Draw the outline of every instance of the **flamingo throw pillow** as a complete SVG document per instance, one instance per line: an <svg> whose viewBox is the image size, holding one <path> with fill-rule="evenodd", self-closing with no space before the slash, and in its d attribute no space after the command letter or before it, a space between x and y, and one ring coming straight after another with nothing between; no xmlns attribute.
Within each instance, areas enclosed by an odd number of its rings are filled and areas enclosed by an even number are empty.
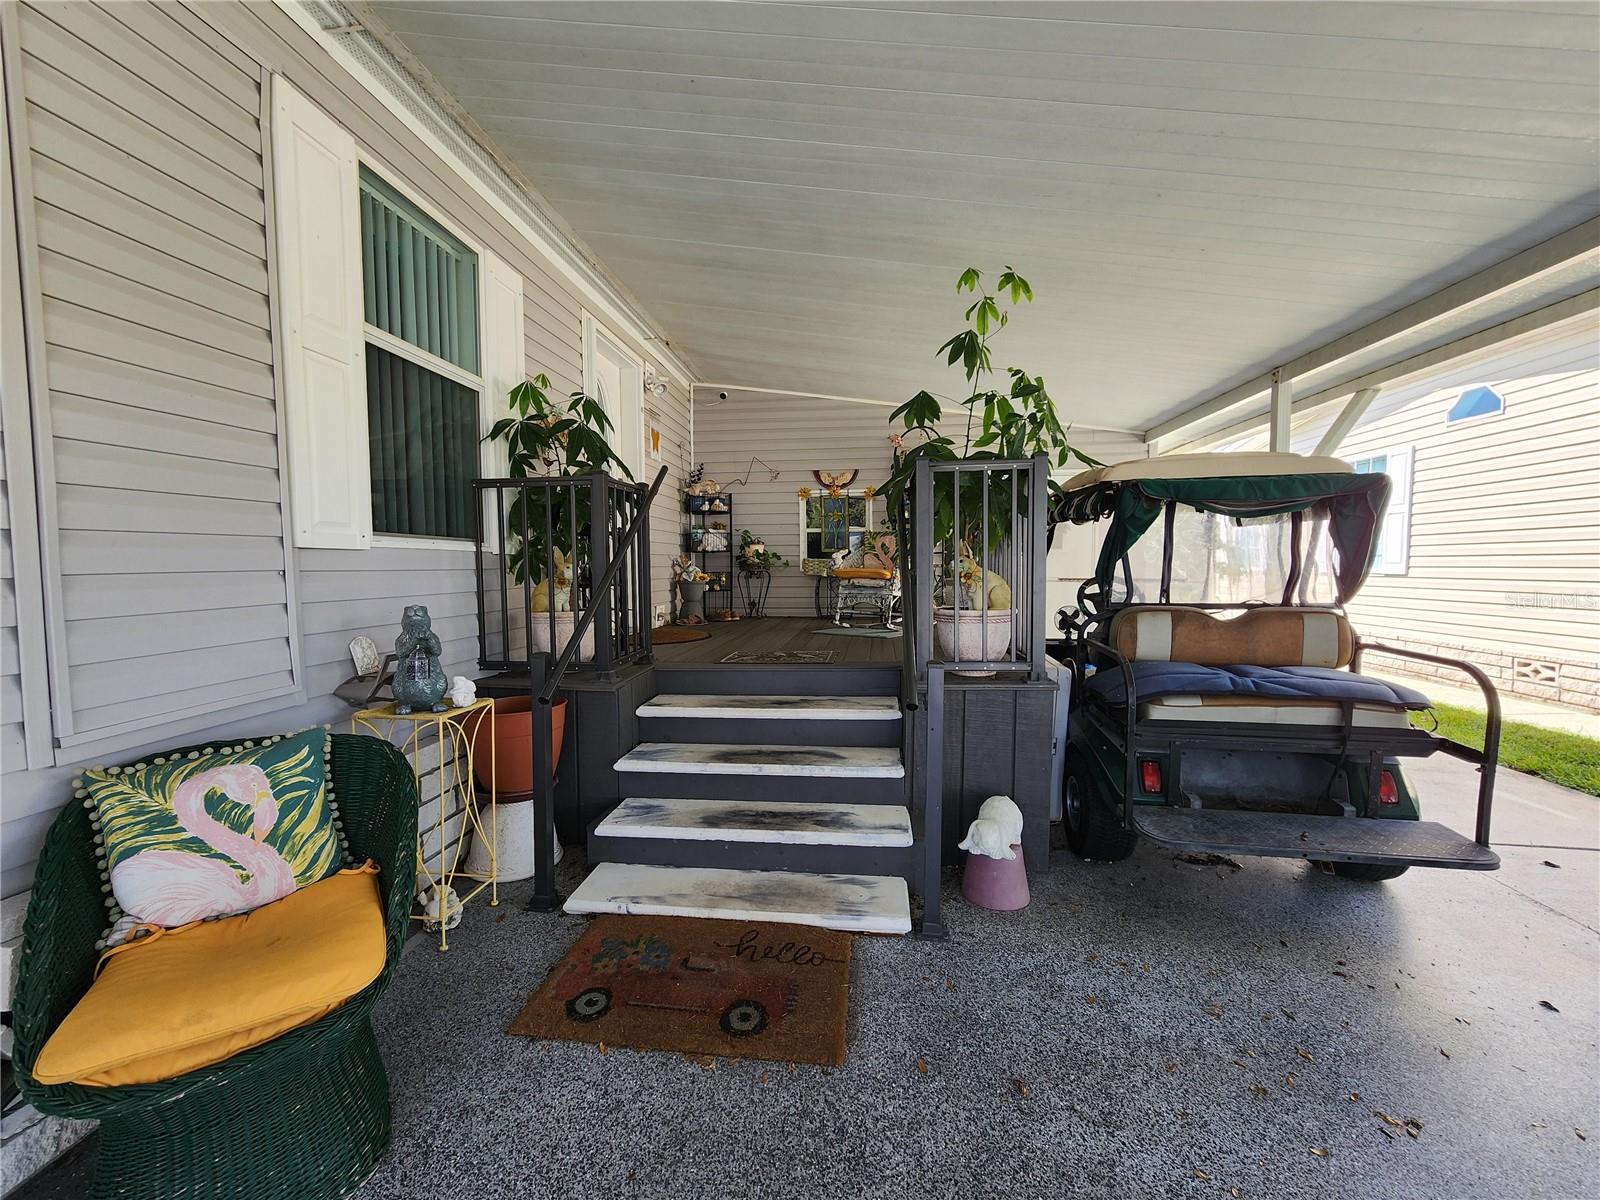
<svg viewBox="0 0 1600 1200"><path fill-rule="evenodd" d="M325 729L315 729L213 749L177 752L127 767L98 768L84 772L76 794L93 812L102 869L109 879L112 928L106 942L120 942L142 925L172 927L253 910L333 874L344 865L345 855L328 765L332 738Z"/></svg>

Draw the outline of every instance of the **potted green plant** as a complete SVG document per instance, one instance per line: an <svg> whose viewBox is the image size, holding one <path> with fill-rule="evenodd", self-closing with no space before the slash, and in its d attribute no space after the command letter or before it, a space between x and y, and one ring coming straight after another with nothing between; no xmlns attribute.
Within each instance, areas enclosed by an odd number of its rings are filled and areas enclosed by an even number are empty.
<svg viewBox="0 0 1600 1200"><path fill-rule="evenodd" d="M740 531L740 541L737 557L740 589L746 616L754 618L765 616L767 598L770 591L772 570L790 565L784 557L766 545L765 540L746 528Z"/></svg>
<svg viewBox="0 0 1600 1200"><path fill-rule="evenodd" d="M1007 264L990 292L976 267L968 267L957 279L956 291L976 296L965 312L965 327L938 348L948 367L961 364L969 395L955 399L923 389L890 415L891 424L902 423L904 431L891 434L895 465L882 488L893 513L901 502L920 461L1022 460L1043 453L1054 468L1064 469L1074 460L1089 466L1102 465L1069 442L1043 377L1013 366L998 372L993 365L991 341L1008 326L1019 305L1033 301L1033 291L1027 280ZM936 476L932 518L934 545L941 550L941 578L936 581L935 631L944 658L997 658L1009 648L1012 619L1011 585L985 562L1008 561L1013 503L1026 512L1026 479L1020 480L1015 502L1010 488L990 487L986 493L979 472L962 475L958 494L954 476ZM946 404L955 405L963 425L960 440L946 432ZM955 528L958 496L961 528Z"/></svg>
<svg viewBox="0 0 1600 1200"><path fill-rule="evenodd" d="M506 510L504 560L507 573L519 587L532 583L528 628L532 650L559 654L571 640L577 617L572 600L574 590L587 571L589 558L590 501L588 488L516 489ZM608 442L612 424L601 403L579 391L562 398L551 395L549 377L539 374L516 385L506 397L513 414L494 423L484 440L504 444L510 478L573 476L609 471L632 476ZM529 696L496 699L493 756L475 749L474 764L481 776L493 761L498 792L509 795L531 790L532 711ZM559 698L552 713L551 764L559 762L565 726L565 698ZM592 626L580 643L579 661L593 659L594 635Z"/></svg>

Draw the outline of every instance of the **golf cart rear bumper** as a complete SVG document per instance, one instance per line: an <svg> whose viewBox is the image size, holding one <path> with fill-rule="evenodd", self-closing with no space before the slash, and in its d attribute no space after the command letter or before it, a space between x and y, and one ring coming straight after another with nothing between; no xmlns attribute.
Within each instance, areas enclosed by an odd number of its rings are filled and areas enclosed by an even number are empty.
<svg viewBox="0 0 1600 1200"><path fill-rule="evenodd" d="M1182 851L1205 852L1234 856L1281 857L1321 861L1476 870L1496 870L1501 862L1495 851L1435 822L1139 805L1132 812L1132 826L1142 835L1162 845Z"/></svg>

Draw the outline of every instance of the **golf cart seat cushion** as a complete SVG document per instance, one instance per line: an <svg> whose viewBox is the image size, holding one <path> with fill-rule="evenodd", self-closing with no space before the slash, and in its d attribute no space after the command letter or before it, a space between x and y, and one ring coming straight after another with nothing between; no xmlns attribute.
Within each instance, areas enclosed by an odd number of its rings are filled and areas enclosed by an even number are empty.
<svg viewBox="0 0 1600 1200"><path fill-rule="evenodd" d="M1338 702L1319 700L1299 700L1234 695L1230 696L1167 696L1141 704L1140 719L1193 722L1304 725L1338 727L1344 725L1344 707ZM1405 710L1386 705L1357 704L1352 707L1352 725L1362 728L1408 728L1409 720Z"/></svg>
<svg viewBox="0 0 1600 1200"><path fill-rule="evenodd" d="M1286 607L1252 609L1234 617L1219 617L1201 609L1173 606L1135 606L1123 610L1114 617L1110 629L1110 643L1118 652L1133 661L1165 661L1217 666L1245 663L1266 667L1343 667L1351 661L1354 639L1349 624L1341 613Z"/></svg>
<svg viewBox="0 0 1600 1200"><path fill-rule="evenodd" d="M1427 697L1413 689L1385 680L1335 669L1315 667L1263 667L1251 665L1214 666L1179 662L1132 662L1137 701L1142 704L1165 697L1256 697L1274 700L1346 701L1402 709L1424 709L1431 706ZM1088 681L1089 688L1114 705L1126 703L1122 671L1112 666L1099 669Z"/></svg>

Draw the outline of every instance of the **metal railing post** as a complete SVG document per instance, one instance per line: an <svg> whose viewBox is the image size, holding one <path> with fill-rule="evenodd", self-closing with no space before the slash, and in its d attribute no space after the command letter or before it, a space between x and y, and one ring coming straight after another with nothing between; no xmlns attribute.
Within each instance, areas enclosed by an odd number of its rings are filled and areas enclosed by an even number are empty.
<svg viewBox="0 0 1600 1200"><path fill-rule="evenodd" d="M648 517L639 534L639 543L641 609L639 616L640 643L642 660L646 664L653 662L653 613L652 609L653 565L651 554ZM644 503L641 496L640 503L642 508Z"/></svg>
<svg viewBox="0 0 1600 1200"><path fill-rule="evenodd" d="M914 469L912 520L915 570L913 603L916 607L915 637L916 641L916 668L919 680L927 677L928 665L932 658L931 647L933 604L933 548L932 523L933 495L931 462L919 458Z"/></svg>
<svg viewBox="0 0 1600 1200"><path fill-rule="evenodd" d="M590 476L590 513L589 534L591 579L595 581L589 602L596 611L594 623L595 639L594 668L603 674L610 673L613 666L613 625L610 588L598 586L610 566L610 543L612 528L607 477L601 472Z"/></svg>
<svg viewBox="0 0 1600 1200"><path fill-rule="evenodd" d="M942 861L942 812L945 670L941 665L928 668L928 700L924 711L926 735L919 739L921 753L925 756L923 774L925 780L921 826L923 836L921 869L922 915L919 932L922 937L943 939L948 934L941 915Z"/></svg>
<svg viewBox="0 0 1600 1200"><path fill-rule="evenodd" d="M1044 626L1046 575L1046 504L1049 475L1049 460L1041 454L1033 457L1030 473L1028 542L1030 555L1028 628L1030 679L1040 681L1045 677L1044 662L1045 631Z"/></svg>

